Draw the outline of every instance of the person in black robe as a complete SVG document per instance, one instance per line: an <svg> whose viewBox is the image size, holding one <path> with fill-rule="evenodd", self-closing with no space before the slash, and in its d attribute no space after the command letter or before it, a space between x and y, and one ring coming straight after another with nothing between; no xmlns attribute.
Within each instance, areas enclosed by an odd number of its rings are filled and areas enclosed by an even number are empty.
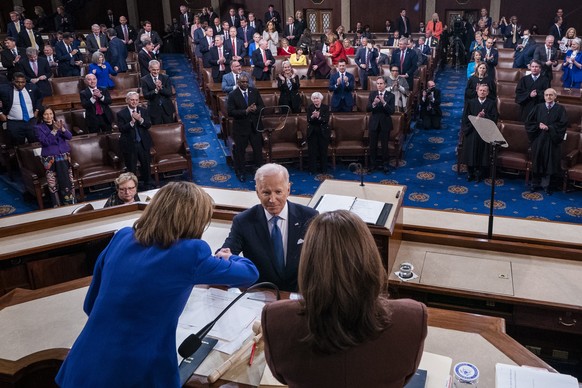
<svg viewBox="0 0 582 388"><path fill-rule="evenodd" d="M568 124L568 119L565 108L555 102L558 93L553 88L549 88L544 91L544 98L545 102L535 106L528 116L525 126L531 146L532 158L532 167L533 177L530 189L533 193L540 185L547 195L552 195L552 190L550 184L551 175L561 172L560 160L561 158L561 144L564 138Z"/></svg>
<svg viewBox="0 0 582 388"><path fill-rule="evenodd" d="M467 180L470 181L476 180L477 183L481 181L487 170L489 163L489 145L483 141L470 121L469 116L471 115L489 119L496 123L498 118L498 114L496 102L488 98L489 89L486 84L480 84L477 88L477 97L467 102L464 110L461 130L463 131L463 162L467 165L468 173Z"/></svg>
<svg viewBox="0 0 582 388"><path fill-rule="evenodd" d="M471 99L477 98L477 86L483 84L487 85L489 92L487 98L495 102L497 97L496 92L496 85L495 81L491 75L487 71L487 65L483 62L477 66L474 73L467 81L465 92L465 104Z"/></svg>
<svg viewBox="0 0 582 388"><path fill-rule="evenodd" d="M515 102L521 106L521 120L525 122L529 114L537 104L544 102L544 91L551 86L547 78L541 76L542 63L540 61L533 59L530 63L531 74L522 77L518 83L516 90Z"/></svg>

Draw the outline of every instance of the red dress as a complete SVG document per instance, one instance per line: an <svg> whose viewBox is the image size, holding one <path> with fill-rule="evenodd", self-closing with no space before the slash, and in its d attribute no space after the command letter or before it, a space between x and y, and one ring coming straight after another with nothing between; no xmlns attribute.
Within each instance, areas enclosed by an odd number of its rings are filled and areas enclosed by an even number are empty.
<svg viewBox="0 0 582 388"><path fill-rule="evenodd" d="M329 48L329 53L331 54L332 62L333 65L337 65L338 61L341 59L343 59L347 61L347 57L343 44L338 40L336 40Z"/></svg>
<svg viewBox="0 0 582 388"><path fill-rule="evenodd" d="M354 47L349 47L348 49L344 48L345 53L349 56L350 55L355 55L355 51Z"/></svg>
<svg viewBox="0 0 582 388"><path fill-rule="evenodd" d="M290 56L295 53L296 53L296 49L292 46L288 46L287 48L279 47L277 49L277 55L280 56Z"/></svg>

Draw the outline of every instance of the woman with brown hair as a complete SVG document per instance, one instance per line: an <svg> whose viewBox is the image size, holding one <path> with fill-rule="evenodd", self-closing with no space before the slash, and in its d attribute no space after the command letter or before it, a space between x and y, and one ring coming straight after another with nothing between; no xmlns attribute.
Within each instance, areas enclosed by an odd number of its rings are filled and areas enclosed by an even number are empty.
<svg viewBox="0 0 582 388"><path fill-rule="evenodd" d="M337 65L337 64L341 58L347 61L347 56L342 42L338 40L335 34L331 33L327 35L328 45L329 43L329 49L325 56L331 57L333 66Z"/></svg>
<svg viewBox="0 0 582 388"><path fill-rule="evenodd" d="M271 52L273 56L277 55L277 49L279 42L279 38L278 33L276 29L275 22L269 21L266 26L265 30L263 32L263 38L268 42L268 48Z"/></svg>
<svg viewBox="0 0 582 388"><path fill-rule="evenodd" d="M427 310L422 303L406 299L389 300L387 293L387 274L382 264L374 239L365 223L353 213L340 210L320 214L312 220L305 237L299 265L298 283L303 299L273 302L264 307L262 317L266 360L277 379L291 387L356 387L401 388L412 378L420 362L427 330Z"/></svg>
<svg viewBox="0 0 582 388"><path fill-rule="evenodd" d="M176 351L176 331L178 320L195 284L213 284L233 286L249 286L259 278L257 268L247 259L222 252L213 257L210 247L200 238L210 223L213 210L213 199L200 187L190 182L170 182L158 191L139 219L132 226L120 229L99 257L95 266L92 282L84 302L84 310L88 315L88 320L64 362L56 378L59 387L102 387L111 386L128 387L133 386L180 387Z"/></svg>

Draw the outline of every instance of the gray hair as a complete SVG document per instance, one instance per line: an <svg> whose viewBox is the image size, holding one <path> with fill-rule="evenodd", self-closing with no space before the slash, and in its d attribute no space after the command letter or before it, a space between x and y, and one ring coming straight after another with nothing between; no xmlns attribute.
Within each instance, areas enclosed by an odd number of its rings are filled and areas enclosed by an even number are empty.
<svg viewBox="0 0 582 388"><path fill-rule="evenodd" d="M399 43L403 43L408 44L408 39L409 38L403 37L399 39Z"/></svg>
<svg viewBox="0 0 582 388"><path fill-rule="evenodd" d="M313 92L315 93L312 93L310 98L312 102L314 98L318 98L322 100L323 100L323 96L322 93L318 92Z"/></svg>
<svg viewBox="0 0 582 388"><path fill-rule="evenodd" d="M153 59L148 62L148 68L149 68L153 65L157 65L161 67L160 62L157 60Z"/></svg>
<svg viewBox="0 0 582 388"><path fill-rule="evenodd" d="M287 169L279 164L273 163L269 163L262 166L256 171L255 176L255 181L256 185L263 181L265 177L277 175L282 174L284 179L288 184L289 180L289 174Z"/></svg>
<svg viewBox="0 0 582 388"><path fill-rule="evenodd" d="M26 48L26 52L25 50L27 56L38 55L38 51L37 49L32 47L30 47Z"/></svg>
<svg viewBox="0 0 582 388"><path fill-rule="evenodd" d="M92 54L91 61L92 63L97 64L100 57L103 57L105 60L105 57L102 52L98 51L97 51Z"/></svg>
<svg viewBox="0 0 582 388"><path fill-rule="evenodd" d="M139 99L139 93L138 93L135 91L131 91L126 94L126 103L128 99L133 95L137 95Z"/></svg>
<svg viewBox="0 0 582 388"><path fill-rule="evenodd" d="M119 175L120 176L114 180L116 187L118 187L122 184L128 181L132 180L136 185L137 187L138 183L138 179L136 175L134 173L130 172L126 172Z"/></svg>

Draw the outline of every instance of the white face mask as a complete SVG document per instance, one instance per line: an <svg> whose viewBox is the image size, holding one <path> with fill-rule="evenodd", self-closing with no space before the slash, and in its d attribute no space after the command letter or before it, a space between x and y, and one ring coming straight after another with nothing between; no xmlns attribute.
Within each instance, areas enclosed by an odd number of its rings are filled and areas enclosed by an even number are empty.
<svg viewBox="0 0 582 388"><path fill-rule="evenodd" d="M529 39L529 35L524 35L523 34L522 39Z"/></svg>

